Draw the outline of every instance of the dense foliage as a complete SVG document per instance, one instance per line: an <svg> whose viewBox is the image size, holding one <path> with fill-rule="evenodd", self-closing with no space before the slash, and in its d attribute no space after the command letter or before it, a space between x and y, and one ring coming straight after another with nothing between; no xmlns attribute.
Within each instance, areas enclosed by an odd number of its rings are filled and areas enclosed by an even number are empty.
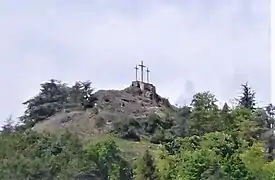
<svg viewBox="0 0 275 180"><path fill-rule="evenodd" d="M38 95L24 103L27 107L25 114L21 118L23 125L13 126L12 119L8 118L2 129L0 136L0 179L49 179L70 179L127 180L133 179L148 180L238 180L242 179L251 180L270 180L275 179L275 170L274 149L275 145L274 128L274 108L272 104L262 108L256 106L255 92L246 84L242 85L243 94L238 99L238 106L229 106L226 102L222 108L217 105L217 100L211 92L203 92L195 94L190 105L168 111L164 117L153 113L146 119L128 119L114 123L111 133L123 139L139 141L147 139L154 144L158 144L160 148L150 149L144 149L144 154L133 163L123 155L122 150L113 139L100 142L89 141L85 143L69 133L58 136L42 133L36 133L30 129L34 124L47 118L62 110L71 110L75 108L85 109L93 106L94 97L90 82L77 82L74 86L70 87L56 80L52 80L41 85L41 90Z"/></svg>
<svg viewBox="0 0 275 180"><path fill-rule="evenodd" d="M23 132L3 133L0 138L0 179L65 179L106 179L128 179L132 176L130 167L124 159L120 155L120 151L113 140L95 144L86 144L85 146L77 139L73 136L67 133L59 137L48 135L50 134L39 134L32 131Z"/></svg>
<svg viewBox="0 0 275 180"><path fill-rule="evenodd" d="M76 82L71 88L66 84L62 83L59 81L52 79L50 81L42 84L41 85L40 93L34 97L27 101L22 104L27 105L27 109L24 114L21 118L21 121L28 127L32 127L36 123L54 115L54 114L63 110L64 111L69 110L74 108L83 109L93 106L93 103L95 99L92 94L93 90L91 87L91 81L81 82Z"/></svg>

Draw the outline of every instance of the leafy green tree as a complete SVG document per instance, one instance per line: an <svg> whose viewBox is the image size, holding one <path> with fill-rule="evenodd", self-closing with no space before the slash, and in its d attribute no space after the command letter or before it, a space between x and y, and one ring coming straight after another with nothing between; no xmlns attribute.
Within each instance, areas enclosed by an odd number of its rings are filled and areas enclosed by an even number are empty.
<svg viewBox="0 0 275 180"><path fill-rule="evenodd" d="M146 121L143 122L143 127L145 131L145 133L152 134L156 133L155 132L158 128L160 124L161 119L160 118L157 114L153 113L151 114L149 114L148 119L147 117Z"/></svg>
<svg viewBox="0 0 275 180"><path fill-rule="evenodd" d="M230 177L230 179L237 180L242 179L251 180L255 180L257 179L246 167L244 163L241 159L239 154L234 154L234 155L229 157L226 159L226 163L223 166L223 171L226 177Z"/></svg>
<svg viewBox="0 0 275 180"><path fill-rule="evenodd" d="M215 95L209 92L194 94L191 105L180 108L169 109L165 117L153 113L146 119L127 119L114 123L112 132L124 139L140 141L140 137L147 136L147 140L161 145L159 149L155 149L151 153L147 150L135 166L135 179L142 180L190 180L194 179L211 180L237 180L241 179L250 180L268 180L275 179L275 172L274 150L275 146L274 125L275 109L271 103L266 107L256 108L255 92L246 84L242 84L243 94L238 100L239 106L230 108L226 102L222 108L217 107ZM129 180L133 179L132 165L123 157L120 149L113 140L96 143L92 142L85 144L71 134L66 133L59 136L55 136L45 133L38 133L29 129L36 123L42 121L64 110L84 109L92 107L96 100L94 96L90 81L83 82L79 81L70 87L60 81L52 79L42 84L38 94L24 103L27 107L25 112L21 119L23 125L14 127L11 116L5 123L0 134L0 179L40 179L44 180L67 179L124 180Z"/></svg>
<svg viewBox="0 0 275 180"><path fill-rule="evenodd" d="M230 132L232 129L233 124L234 126L234 118L232 118L232 109L227 105L229 104L225 103L221 110L219 119L220 125L220 131Z"/></svg>
<svg viewBox="0 0 275 180"><path fill-rule="evenodd" d="M218 158L213 151L205 149L199 149L201 150L191 151L183 151L181 155L182 161L183 162L179 163L178 170L178 175L177 179L184 178L184 179L193 180L202 179L206 179L217 173L219 170L217 166L218 160Z"/></svg>
<svg viewBox="0 0 275 180"><path fill-rule="evenodd" d="M247 142L241 138L228 134L224 132L215 132L211 133L207 133L202 136L194 136L183 138L178 138L175 144L177 145L174 150L173 154L165 150L163 153L165 162L172 163L176 165L176 171L167 171L163 164L159 165L162 170L165 170L165 173L161 173L161 177L178 177L176 179L213 179L217 180L222 179L222 180L233 179L239 179L241 176L245 179L256 179L250 169L246 167L244 163L240 157L240 154L244 152L248 146ZM170 168L174 166L169 165Z"/></svg>
<svg viewBox="0 0 275 180"><path fill-rule="evenodd" d="M186 124L188 121L190 117L191 111L190 107L186 106L185 106L181 108L180 108L177 113L176 116L174 123L174 125L171 129L177 138L178 137L185 137L186 135Z"/></svg>
<svg viewBox="0 0 275 180"><path fill-rule="evenodd" d="M208 133L201 137L200 148L205 149L209 149L215 152L215 153L223 158L233 155L236 151L237 149L237 145L232 136L228 134L221 132L217 132L213 133Z"/></svg>
<svg viewBox="0 0 275 180"><path fill-rule="evenodd" d="M227 132L234 135L244 139L251 143L252 144L257 139L258 139L259 134L261 131L261 127L257 121L255 117L255 115L250 109L241 107L237 107L231 111L231 117L233 121L231 125L231 126L228 127Z"/></svg>
<svg viewBox="0 0 275 180"><path fill-rule="evenodd" d="M264 154L262 153L263 145L262 143L255 143L254 145L244 151L240 156L246 167L253 175L259 179L263 179L265 173L263 172L263 168L266 164L267 163L265 159L264 158Z"/></svg>
<svg viewBox="0 0 275 180"><path fill-rule="evenodd" d="M189 136L194 135L201 135L208 132L211 132L219 130L220 126L219 117L219 110L217 104L216 105L217 100L214 95L209 92L204 92L202 93L197 93L193 98L191 105L191 112L189 121L186 124L186 129L187 133Z"/></svg>
<svg viewBox="0 0 275 180"><path fill-rule="evenodd" d="M115 180L119 179L124 180L128 180L132 179L132 171L129 163L122 158L118 148L112 140L95 144L88 144L83 150L83 145L75 136L68 133L63 134L60 136L53 136L49 134L41 134L29 130L24 132L20 132L4 133L0 134L0 179L43 179L47 180L54 179L98 179Z"/></svg>
<svg viewBox="0 0 275 180"><path fill-rule="evenodd" d="M263 180L274 180L275 178L275 161L271 161L271 162L265 164L262 168L261 176Z"/></svg>
<svg viewBox="0 0 275 180"><path fill-rule="evenodd" d="M165 131L160 125L155 131L155 132L152 137L151 136L150 142L157 144L158 144L165 141Z"/></svg>
<svg viewBox="0 0 275 180"><path fill-rule="evenodd" d="M265 158L266 156L269 160L273 160L274 158L274 154L273 150L275 147L274 127L274 121L275 123L274 114L274 108L272 104L270 104L264 108L257 108L254 113L253 116L254 114L255 121L259 127L258 134L257 132L258 138L259 139L265 141Z"/></svg>
<svg viewBox="0 0 275 180"><path fill-rule="evenodd" d="M158 170L159 168L159 179L162 180L172 180L176 179L178 173L177 170L178 162L176 156L170 154L165 152L166 151L162 151L162 153L156 153L156 165Z"/></svg>
<svg viewBox="0 0 275 180"><path fill-rule="evenodd" d="M81 155L82 148L80 142L72 136L64 134L60 137L56 137L45 134L40 134L30 131L26 131L28 132L20 133L16 132L7 134L0 134L0 179L73 179L79 172L81 168L85 167Z"/></svg>
<svg viewBox="0 0 275 180"><path fill-rule="evenodd" d="M114 128L110 131L113 133L117 136L121 138L129 140L140 141L140 137L138 133L138 131L141 127L139 123L134 119L122 119L124 120L114 122L113 127Z"/></svg>
<svg viewBox="0 0 275 180"><path fill-rule="evenodd" d="M157 180L158 178L158 174L154 160L154 159L148 150L146 150L144 154L140 160L138 161L138 165L135 174L135 179L138 180Z"/></svg>
<svg viewBox="0 0 275 180"><path fill-rule="evenodd" d="M99 178L103 180L114 180L118 179L125 180L131 179L132 175L132 172L130 167L128 163L121 157L120 152L116 144L113 140L109 140L101 143L92 144L92 143L88 144L85 148L85 154L86 160L90 160L89 161L94 163L94 164L96 168L90 173L95 175L94 176Z"/></svg>

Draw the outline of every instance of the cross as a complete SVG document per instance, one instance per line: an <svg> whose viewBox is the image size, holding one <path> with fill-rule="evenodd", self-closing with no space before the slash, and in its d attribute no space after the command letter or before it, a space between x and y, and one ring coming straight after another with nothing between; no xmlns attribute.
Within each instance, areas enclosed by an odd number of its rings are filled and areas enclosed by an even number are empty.
<svg viewBox="0 0 275 180"><path fill-rule="evenodd" d="M147 83L149 83L149 72L150 72L148 68L147 67L146 73L147 71Z"/></svg>
<svg viewBox="0 0 275 180"><path fill-rule="evenodd" d="M140 65L139 65L141 68L141 82L143 82L143 68L147 66L143 65L143 61L142 60Z"/></svg>
<svg viewBox="0 0 275 180"><path fill-rule="evenodd" d="M136 81L138 81L138 77L137 79L138 73L138 69L140 69L136 66L138 65L135 66L136 74Z"/></svg>

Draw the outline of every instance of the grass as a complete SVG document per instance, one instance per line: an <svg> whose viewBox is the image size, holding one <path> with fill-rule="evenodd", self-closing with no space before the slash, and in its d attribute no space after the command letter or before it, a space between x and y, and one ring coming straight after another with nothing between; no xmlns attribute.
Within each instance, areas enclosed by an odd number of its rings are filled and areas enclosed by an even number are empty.
<svg viewBox="0 0 275 180"><path fill-rule="evenodd" d="M123 139L116 137L111 134L107 134L109 133L103 129L101 132L101 128L95 128L95 121L85 114L85 115L76 118L70 121L69 123L61 124L58 117L36 124L34 129L39 132L45 131L57 135L62 135L67 129L71 133L78 136L85 144L86 141L90 142L95 143L107 140L111 138L115 141L122 153L122 154L128 161L133 162L138 158L140 158L147 149L153 153L151 154L155 154L154 151L158 150L158 145L150 143L148 139L143 139L139 142L128 140Z"/></svg>
<svg viewBox="0 0 275 180"><path fill-rule="evenodd" d="M132 162L133 162L139 157L141 157L144 152L148 149L152 151L154 151L158 149L158 145L150 143L148 140L144 139L143 139L139 142L131 141L122 139L109 134L99 134L101 135L97 135L90 138L89 139L88 141L93 141L91 142L96 143L110 139L110 138L114 140L122 152L123 156L128 160Z"/></svg>

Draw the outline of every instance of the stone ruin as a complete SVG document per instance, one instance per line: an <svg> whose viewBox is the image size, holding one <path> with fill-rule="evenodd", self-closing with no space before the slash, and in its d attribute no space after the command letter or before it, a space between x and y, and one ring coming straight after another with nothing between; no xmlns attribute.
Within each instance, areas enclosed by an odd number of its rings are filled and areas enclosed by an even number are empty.
<svg viewBox="0 0 275 180"><path fill-rule="evenodd" d="M153 103L156 104L159 102L159 98L156 92L156 89L154 85L152 84L139 81L133 81L131 85L128 90L133 89L137 89L135 90L139 93L138 95L142 96L151 100L152 100Z"/></svg>

